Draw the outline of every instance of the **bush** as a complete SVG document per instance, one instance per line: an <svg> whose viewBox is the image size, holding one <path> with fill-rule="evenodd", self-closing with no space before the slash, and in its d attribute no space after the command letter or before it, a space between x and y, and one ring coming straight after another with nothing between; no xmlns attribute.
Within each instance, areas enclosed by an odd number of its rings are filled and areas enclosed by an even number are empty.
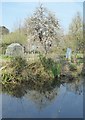
<svg viewBox="0 0 85 120"><path fill-rule="evenodd" d="M54 78L57 78L55 77L59 78L61 73L61 64L57 63L53 64L53 66L51 68L51 70L53 74Z"/></svg>
<svg viewBox="0 0 85 120"><path fill-rule="evenodd" d="M2 83L4 83L9 82L15 79L15 78L14 74L10 73L4 71L2 75Z"/></svg>
<svg viewBox="0 0 85 120"><path fill-rule="evenodd" d="M73 71L77 70L77 68L76 64L70 64L70 66L69 66L71 71Z"/></svg>
<svg viewBox="0 0 85 120"><path fill-rule="evenodd" d="M77 54L76 57L78 59L83 59L83 54Z"/></svg>
<svg viewBox="0 0 85 120"><path fill-rule="evenodd" d="M28 64L27 64L26 60L20 57L15 57L17 58L13 58L11 61L11 65L10 63L11 67L13 67L14 71L16 71L16 74L20 74L22 71L22 70L26 68Z"/></svg>
<svg viewBox="0 0 85 120"><path fill-rule="evenodd" d="M24 79L22 75L23 70L25 69L26 70L27 65L28 65L25 59L23 59L19 57L15 58L11 59L11 60L7 68L5 68L2 72L2 83L14 81L22 81Z"/></svg>
<svg viewBox="0 0 85 120"><path fill-rule="evenodd" d="M50 71L51 71L54 77L55 79L55 77L59 78L61 73L61 64L53 61L51 58L47 58L41 55L39 55L40 60L42 64L45 69L45 70Z"/></svg>

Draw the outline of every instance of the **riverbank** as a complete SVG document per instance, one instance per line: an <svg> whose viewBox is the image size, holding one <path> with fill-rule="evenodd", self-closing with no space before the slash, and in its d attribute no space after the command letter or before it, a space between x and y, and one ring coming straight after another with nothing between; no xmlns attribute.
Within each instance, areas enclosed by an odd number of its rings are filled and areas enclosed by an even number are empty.
<svg viewBox="0 0 85 120"><path fill-rule="evenodd" d="M16 94L14 93L18 92L17 89L18 88L24 92L25 88L26 88L39 91L42 92L44 89L44 91L48 91L52 89L57 85L61 83L66 83L78 80L80 80L81 76L82 76L81 73L83 65L83 63L73 63L64 59L63 60L61 59L56 62L51 58L47 58L44 56L39 56L41 57L37 59L39 60L33 61L32 62L26 59L19 58L11 59L13 58L9 59L7 58L3 65L6 65L1 68L1 83L3 87L2 91L12 91L12 94Z"/></svg>

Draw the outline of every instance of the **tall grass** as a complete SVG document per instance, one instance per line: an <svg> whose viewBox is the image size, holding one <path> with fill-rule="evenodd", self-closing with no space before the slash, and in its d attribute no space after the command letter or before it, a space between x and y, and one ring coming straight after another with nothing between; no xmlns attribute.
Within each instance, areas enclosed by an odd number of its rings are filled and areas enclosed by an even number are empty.
<svg viewBox="0 0 85 120"><path fill-rule="evenodd" d="M47 58L44 56L40 54L39 57L42 64L45 69L45 70L50 71L51 71L54 78L59 78L61 73L61 64L57 62L54 62L51 58Z"/></svg>

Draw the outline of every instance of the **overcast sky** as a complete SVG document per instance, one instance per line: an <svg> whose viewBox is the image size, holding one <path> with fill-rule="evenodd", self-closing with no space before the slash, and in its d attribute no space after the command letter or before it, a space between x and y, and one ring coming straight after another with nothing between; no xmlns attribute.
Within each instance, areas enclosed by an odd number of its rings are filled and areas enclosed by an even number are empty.
<svg viewBox="0 0 85 120"><path fill-rule="evenodd" d="M0 13L0 17L2 17L2 23L0 23L0 24L5 26L11 31L13 31L15 27L17 27L19 24L20 23L18 22L23 23L24 19L28 16L30 16L34 13L32 12L35 11L36 7L38 7L40 2L2 2L2 16ZM83 2L54 2L50 1L52 2L43 2L43 4L46 8L54 13L55 13L56 17L59 19L60 23L63 28L65 32L67 32L69 24L71 23L72 19L78 11L80 12L83 17ZM1 13L1 9L0 11Z"/></svg>

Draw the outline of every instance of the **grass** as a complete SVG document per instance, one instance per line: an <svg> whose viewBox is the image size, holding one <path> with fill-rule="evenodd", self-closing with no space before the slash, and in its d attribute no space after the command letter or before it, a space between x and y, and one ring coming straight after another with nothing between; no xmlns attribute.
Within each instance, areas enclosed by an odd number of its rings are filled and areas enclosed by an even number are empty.
<svg viewBox="0 0 85 120"><path fill-rule="evenodd" d="M5 60L10 60L14 57L7 56L6 57L3 53L1 56L0 54L0 59Z"/></svg>
<svg viewBox="0 0 85 120"><path fill-rule="evenodd" d="M77 69L77 65L73 63L71 63L70 66L69 66L71 71L76 71Z"/></svg>
<svg viewBox="0 0 85 120"><path fill-rule="evenodd" d="M25 95L25 90L28 89L35 90L41 92L46 91L44 92L52 90L57 85L62 82L68 82L73 81L77 79L78 73L80 73L80 66L77 66L78 69L76 71L74 63L71 63L71 65L68 61L68 65L70 64L70 71L63 77L61 73L62 68L64 65L62 66L61 63L57 62L50 58L46 58L46 57L41 55L41 56L31 54L27 56L28 58L28 62L27 59L19 58L17 58L13 59L9 57L1 56L0 57L1 58L5 61L5 65L7 64L8 66L4 69L1 72L2 84L4 93L5 92L9 92L9 94L14 95L18 95L17 97L23 96L24 93ZM8 62L9 61L11 62ZM19 92L20 91L22 92Z"/></svg>
<svg viewBox="0 0 85 120"><path fill-rule="evenodd" d="M62 68L63 68L65 63L63 65L63 62L65 62L64 56L63 54L60 58L60 55L59 58L58 62L57 59L55 60L51 58L48 57L50 57L48 53L48 56L41 55L37 54L27 54L24 60L22 60L22 58L15 59L15 61L12 57L8 57L4 55L0 55L0 58L2 65L3 66L7 64L8 64L8 67L13 69L13 73L11 74L16 74L17 71L18 77L17 75L18 82L21 78L22 81L25 79L33 79L31 78L35 79L39 78L40 79L47 79L47 80L49 79L60 78ZM69 68L70 66L70 71L73 72L73 71L77 71L77 67L79 69L78 65L73 63L68 63L70 64ZM27 65L27 68L24 69L24 67L26 67ZM8 69L9 71L11 70L9 69ZM11 63L11 68L10 66ZM15 76L14 79L16 78ZM26 65L25 64L26 62ZM6 69L7 71L7 68ZM23 78L24 76L24 79Z"/></svg>
<svg viewBox="0 0 85 120"><path fill-rule="evenodd" d="M79 52L76 56L77 59L83 59L83 54L79 54Z"/></svg>
<svg viewBox="0 0 85 120"><path fill-rule="evenodd" d="M51 71L54 78L59 78L61 73L61 64L52 60L51 58L47 58L44 56L40 55L39 57L41 62L43 66L46 71Z"/></svg>

